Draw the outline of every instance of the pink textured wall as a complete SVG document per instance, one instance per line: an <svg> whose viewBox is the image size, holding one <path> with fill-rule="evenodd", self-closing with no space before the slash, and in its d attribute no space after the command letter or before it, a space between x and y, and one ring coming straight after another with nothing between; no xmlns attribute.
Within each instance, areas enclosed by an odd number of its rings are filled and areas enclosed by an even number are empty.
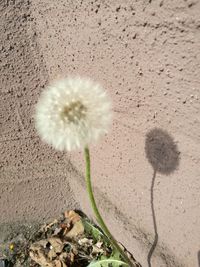
<svg viewBox="0 0 200 267"><path fill-rule="evenodd" d="M85 193L83 155L77 152L72 154L56 152L41 142L34 129L33 115L34 106L43 87L53 79L69 74L78 74L90 77L99 82L109 91L114 103L114 119L111 131L98 145L91 147L93 179L96 195L103 214L116 238L122 242L144 266L149 266L148 255L154 267L174 266L198 266L197 254L200 249L199 210L200 172L199 168L200 158L200 78L199 74L200 64L200 4L199 0L187 1L180 0L142 1L131 0L121 1L61 1L39 0L27 1L3 1L0 6L1 34L1 70L0 74L1 84L0 150L1 156L0 197L0 223L25 219L29 221L37 219L43 220L55 216L65 209L79 207L88 214L92 214ZM152 247L155 242L155 225L158 237L158 241L151 257ZM155 177L151 161L158 163ZM153 136L146 135L156 127Z"/></svg>

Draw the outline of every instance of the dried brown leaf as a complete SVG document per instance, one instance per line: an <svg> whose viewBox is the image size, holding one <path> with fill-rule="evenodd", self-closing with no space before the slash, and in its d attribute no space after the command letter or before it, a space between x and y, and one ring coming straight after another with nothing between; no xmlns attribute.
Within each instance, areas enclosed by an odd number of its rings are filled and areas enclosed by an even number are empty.
<svg viewBox="0 0 200 267"><path fill-rule="evenodd" d="M59 260L56 260L54 261L55 265L53 266L58 267L67 267L67 266L63 261Z"/></svg>
<svg viewBox="0 0 200 267"><path fill-rule="evenodd" d="M74 224L79 221L81 220L81 219L80 215L75 212L76 211L70 210L72 211L68 211L64 212L64 214L65 218L69 220L70 223Z"/></svg>
<svg viewBox="0 0 200 267"><path fill-rule="evenodd" d="M92 246L92 250L91 254L94 255L99 254L103 254L104 252L104 248L103 250L102 246L99 246L98 243Z"/></svg>
<svg viewBox="0 0 200 267"><path fill-rule="evenodd" d="M58 221L56 218L54 221L48 224L43 225L41 229L42 232L46 232L54 225L58 223Z"/></svg>
<svg viewBox="0 0 200 267"><path fill-rule="evenodd" d="M84 227L81 220L79 221L77 221L73 226L71 230L67 233L66 233L65 237L70 238L74 238L78 236L79 235L83 234L84 232Z"/></svg>
<svg viewBox="0 0 200 267"><path fill-rule="evenodd" d="M45 254L44 248L47 246L45 245L49 242L46 240L42 240L38 242L31 245L30 250L30 255L31 259L40 265L40 266L45 267L54 267L54 265L48 258Z"/></svg>
<svg viewBox="0 0 200 267"><path fill-rule="evenodd" d="M90 246L92 246L94 241L91 239L89 239L85 237L80 239L79 238L78 242L81 246L85 245Z"/></svg>
<svg viewBox="0 0 200 267"><path fill-rule="evenodd" d="M51 237L53 238L49 238L48 241L51 245L53 250L56 252L54 253L61 253L63 249L64 245L61 239L56 237Z"/></svg>

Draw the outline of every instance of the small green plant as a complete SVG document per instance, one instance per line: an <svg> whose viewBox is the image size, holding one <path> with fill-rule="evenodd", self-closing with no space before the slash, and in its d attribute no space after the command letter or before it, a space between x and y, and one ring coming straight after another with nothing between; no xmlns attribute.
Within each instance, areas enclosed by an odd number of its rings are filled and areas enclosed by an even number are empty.
<svg viewBox="0 0 200 267"><path fill-rule="evenodd" d="M86 185L91 205L97 221L110 242L114 252L110 258L102 258L97 261L90 263L89 267L114 266L133 266L133 264L112 235L106 225L97 207L92 188L91 178L90 161L89 144L97 140L107 132L112 120L112 113L111 102L103 88L99 85L87 79L77 78L67 78L56 82L47 88L42 94L36 107L36 114L35 119L36 123L36 127L40 136L44 141L58 150L63 151L67 150L68 151L79 149L84 150L86 169Z"/></svg>

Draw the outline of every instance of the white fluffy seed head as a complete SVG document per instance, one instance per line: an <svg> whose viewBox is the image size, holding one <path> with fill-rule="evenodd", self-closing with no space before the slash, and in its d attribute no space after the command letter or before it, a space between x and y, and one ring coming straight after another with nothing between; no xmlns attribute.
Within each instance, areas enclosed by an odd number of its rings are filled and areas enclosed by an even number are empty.
<svg viewBox="0 0 200 267"><path fill-rule="evenodd" d="M51 145L58 150L69 150L67 151L83 148L94 141L98 140L100 136L106 133L111 122L112 116L111 107L111 103L106 93L99 84L94 83L90 80L77 77L75 78L68 78L60 80L49 86L42 94L36 106L36 115L35 113L36 128L42 140Z"/></svg>

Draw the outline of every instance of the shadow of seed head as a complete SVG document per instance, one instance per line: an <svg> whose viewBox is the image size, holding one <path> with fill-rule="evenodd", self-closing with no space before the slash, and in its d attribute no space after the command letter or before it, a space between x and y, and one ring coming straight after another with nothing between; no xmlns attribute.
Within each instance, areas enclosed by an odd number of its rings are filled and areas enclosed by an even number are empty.
<svg viewBox="0 0 200 267"><path fill-rule="evenodd" d="M149 162L152 166L154 170L164 174L168 175L171 173L178 167L179 163L179 157L180 153L172 137L166 132L161 129L157 128L150 130L146 135L145 148L146 156Z"/></svg>

